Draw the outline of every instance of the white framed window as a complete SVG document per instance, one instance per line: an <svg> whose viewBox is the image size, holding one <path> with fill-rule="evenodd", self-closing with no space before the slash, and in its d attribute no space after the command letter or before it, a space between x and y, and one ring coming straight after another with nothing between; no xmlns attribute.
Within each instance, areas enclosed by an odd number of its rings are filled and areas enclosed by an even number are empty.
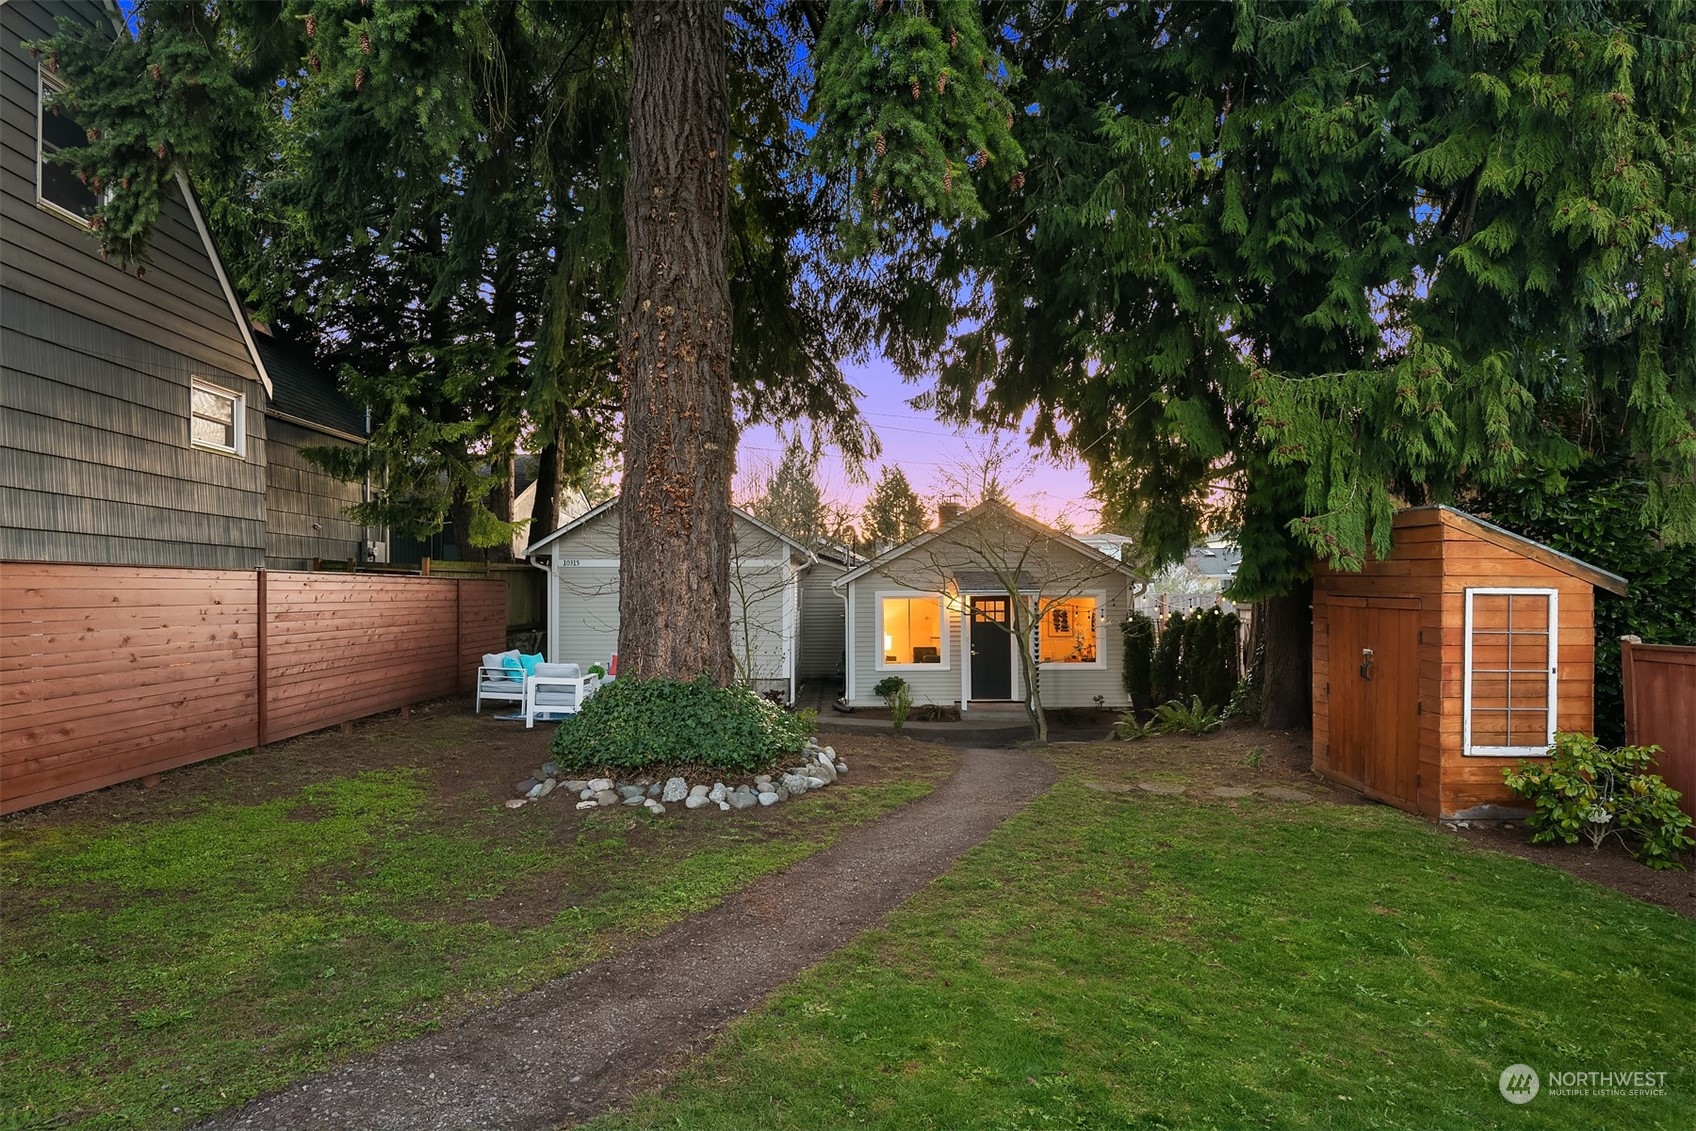
<svg viewBox="0 0 1696 1131"><path fill-rule="evenodd" d="M1471 756L1532 757L1545 755L1557 729L1558 590L1541 588L1486 588L1465 589L1463 708L1463 754Z"/></svg>
<svg viewBox="0 0 1696 1131"><path fill-rule="evenodd" d="M877 659L875 670L948 670L950 666L943 594L912 591L880 592L875 595Z"/></svg>
<svg viewBox="0 0 1696 1131"><path fill-rule="evenodd" d="M1041 617L1037 630L1036 653L1039 664L1072 667L1098 668L1105 666L1101 637L1102 613L1105 607L1105 592L1092 592L1040 603Z"/></svg>
<svg viewBox="0 0 1696 1131"><path fill-rule="evenodd" d="M94 190L80 181L71 167L50 159L57 154L87 145L87 134L62 103L65 85L38 67L37 150L36 157L37 201L41 207L85 228L89 227L101 199Z"/></svg>
<svg viewBox="0 0 1696 1131"><path fill-rule="evenodd" d="M191 383L191 443L197 448L240 456L245 454L245 397L207 381L196 378Z"/></svg>

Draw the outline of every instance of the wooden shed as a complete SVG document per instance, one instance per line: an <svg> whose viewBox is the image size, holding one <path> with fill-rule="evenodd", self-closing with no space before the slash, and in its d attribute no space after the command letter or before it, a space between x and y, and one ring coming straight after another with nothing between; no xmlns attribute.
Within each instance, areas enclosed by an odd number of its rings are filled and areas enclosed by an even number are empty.
<svg viewBox="0 0 1696 1131"><path fill-rule="evenodd" d="M1394 518L1392 552L1355 573L1320 568L1315 577L1313 604L1313 768L1317 773L1387 803L1435 818L1482 818L1522 814L1526 807L1503 786L1502 770L1520 759L1544 755L1556 731L1593 731L1594 587L1624 593L1624 579L1448 506L1405 509Z"/></svg>

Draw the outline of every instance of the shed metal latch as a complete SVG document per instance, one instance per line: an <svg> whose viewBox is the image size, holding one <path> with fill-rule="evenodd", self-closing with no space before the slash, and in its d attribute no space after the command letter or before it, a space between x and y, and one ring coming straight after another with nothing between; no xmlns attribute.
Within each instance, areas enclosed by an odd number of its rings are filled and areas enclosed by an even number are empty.
<svg viewBox="0 0 1696 1131"><path fill-rule="evenodd" d="M1372 648L1362 648L1362 654L1363 660L1359 668L1361 677L1369 681L1373 679L1373 665L1374 653Z"/></svg>

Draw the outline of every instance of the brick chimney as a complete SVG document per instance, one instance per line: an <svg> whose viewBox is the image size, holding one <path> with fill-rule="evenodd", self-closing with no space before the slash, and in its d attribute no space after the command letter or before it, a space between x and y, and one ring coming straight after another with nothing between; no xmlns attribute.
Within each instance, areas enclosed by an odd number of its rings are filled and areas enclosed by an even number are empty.
<svg viewBox="0 0 1696 1131"><path fill-rule="evenodd" d="M942 501L937 504L938 516L938 526L944 525L956 518L966 509L956 501Z"/></svg>

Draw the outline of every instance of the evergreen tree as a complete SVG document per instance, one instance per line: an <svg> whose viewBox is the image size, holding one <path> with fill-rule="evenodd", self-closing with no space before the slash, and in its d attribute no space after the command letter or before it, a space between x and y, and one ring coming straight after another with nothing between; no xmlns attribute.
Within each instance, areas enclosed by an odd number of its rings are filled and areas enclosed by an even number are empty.
<svg viewBox="0 0 1696 1131"><path fill-rule="evenodd" d="M760 495L751 502L750 514L806 546L815 546L827 537L828 518L822 494L816 480L817 457L805 449L797 436L787 444L783 455Z"/></svg>
<svg viewBox="0 0 1696 1131"><path fill-rule="evenodd" d="M885 464L878 481L862 512L860 527L862 539L874 553L905 542L921 533L927 527L927 515L923 505L901 469L893 464Z"/></svg>

